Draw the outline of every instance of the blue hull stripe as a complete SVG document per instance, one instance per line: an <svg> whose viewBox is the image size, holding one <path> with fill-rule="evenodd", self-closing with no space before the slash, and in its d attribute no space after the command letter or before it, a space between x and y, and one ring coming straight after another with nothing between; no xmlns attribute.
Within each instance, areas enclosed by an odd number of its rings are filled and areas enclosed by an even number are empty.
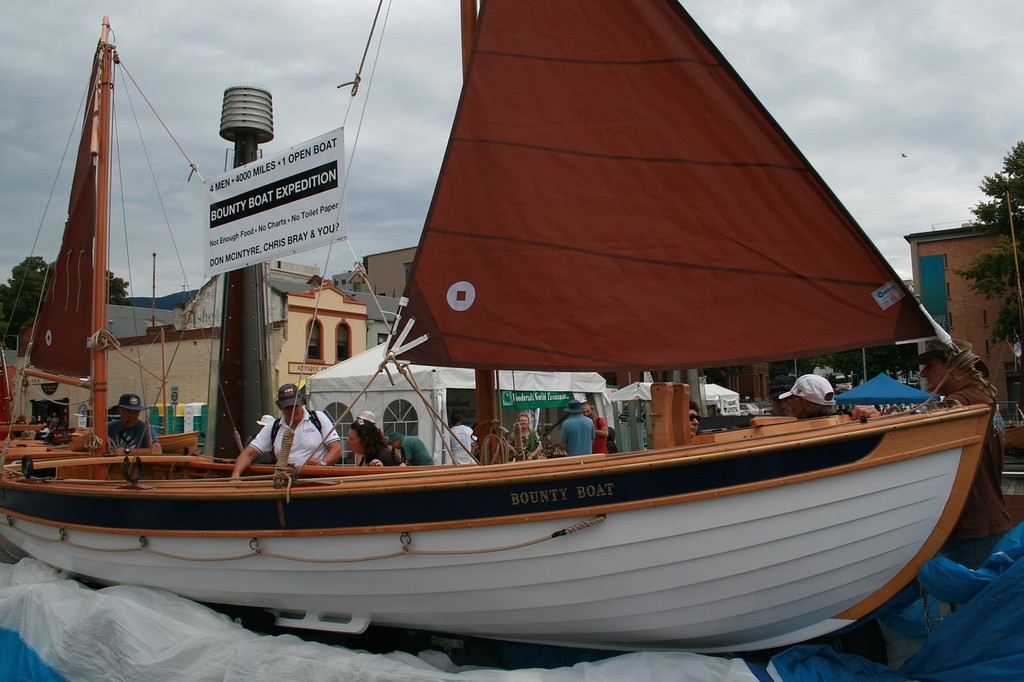
<svg viewBox="0 0 1024 682"><path fill-rule="evenodd" d="M452 522L561 511L636 502L726 488L817 471L854 462L870 454L882 437L874 436L729 459L717 459L683 465L642 467L620 472L567 473L543 482L474 482L462 487L418 487L414 490L333 495L326 486L314 497L304 497L293 491L291 501L280 505L285 523L282 527L278 500L234 498L204 499L198 496L175 498L148 497L144 491L127 497L59 494L45 483L0 489L0 509L61 524L92 526L113 529L147 529L155 531L221 531L262 532L341 529L374 526L406 525Z"/></svg>

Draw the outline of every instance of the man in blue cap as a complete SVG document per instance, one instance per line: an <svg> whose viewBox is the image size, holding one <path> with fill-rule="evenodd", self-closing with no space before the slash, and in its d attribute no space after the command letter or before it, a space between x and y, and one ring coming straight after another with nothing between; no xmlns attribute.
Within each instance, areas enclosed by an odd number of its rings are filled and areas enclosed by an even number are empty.
<svg viewBox="0 0 1024 682"><path fill-rule="evenodd" d="M117 406L119 418L108 422L107 427L108 451L112 454L118 455L141 454L162 454L162 449L155 433L147 423L141 419L141 412L147 409L143 404L139 396L133 393L125 393L120 396Z"/></svg>

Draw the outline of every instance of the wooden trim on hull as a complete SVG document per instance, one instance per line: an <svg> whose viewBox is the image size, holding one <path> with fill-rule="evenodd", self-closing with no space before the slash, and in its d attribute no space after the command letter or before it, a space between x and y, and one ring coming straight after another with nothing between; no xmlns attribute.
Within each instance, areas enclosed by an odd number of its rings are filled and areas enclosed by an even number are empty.
<svg viewBox="0 0 1024 682"><path fill-rule="evenodd" d="M791 437L764 438L724 452L708 444L685 453L675 450L624 456L568 458L548 462L446 470L436 467L365 475L366 470L345 470L341 476L304 479L289 490L274 490L266 481L235 483L222 480L147 480L145 490L129 486L122 480L102 480L120 474L120 462L109 457L47 462L63 474L91 472L97 480L24 480L10 470L0 484L0 510L13 517L66 528L83 528L119 534L200 536L212 535L274 536L370 533L505 524L539 519L575 517L680 503L786 485L924 455L938 449L973 445L974 456L964 456L957 485L968 489L988 412L963 408L931 422L932 445L920 445L922 419L847 425L845 429L830 429L795 440ZM192 458L144 457L148 467L180 475L195 471L223 476L227 467ZM965 437L960 419L973 418L980 424L974 436ZM946 534L956 518L953 511L940 521ZM372 526L361 520L376 519Z"/></svg>

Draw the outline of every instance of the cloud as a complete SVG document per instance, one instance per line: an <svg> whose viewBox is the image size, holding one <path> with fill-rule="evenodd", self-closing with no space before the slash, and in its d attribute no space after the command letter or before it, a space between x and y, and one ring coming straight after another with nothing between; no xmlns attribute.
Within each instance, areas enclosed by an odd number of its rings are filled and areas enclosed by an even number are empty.
<svg viewBox="0 0 1024 682"><path fill-rule="evenodd" d="M910 277L909 251L903 235L969 219L981 179L999 169L1004 155L1022 136L1018 113L1024 106L1019 27L1024 24L1024 4L1007 0L965 3L952 0L867 3L854 0L795 1L693 0L685 5L902 276ZM353 257L417 244L446 144L461 82L458 4L449 0L402 0L380 18L357 99L335 86L353 78L362 58L377 4L327 1L295 3L183 0L172 4L110 0L105 5L123 63L187 154L207 178L224 171L231 145L218 136L223 88L238 83L259 83L273 93L276 137L263 148L268 155L345 124L350 173L347 197L350 240L324 263L322 254L301 255L299 261L318 264L330 273L348 269ZM14 2L8 9L5 67L0 74L0 140L5 158L0 170L0 203L6 244L0 256L2 275L31 252L51 258L62 230L71 170L69 160L50 195L68 141L73 147L89 65L99 33L101 16L91 3L59 0L46 3ZM121 141L114 189L125 187L124 199L116 198L111 268L149 289L152 251L158 253L158 294L201 285L203 194L197 177L185 185L190 167L136 91L118 101L117 120ZM145 151L138 141L137 125L144 132ZM129 80L122 76L121 90L131 92ZM149 187L128 190L129 180Z"/></svg>

